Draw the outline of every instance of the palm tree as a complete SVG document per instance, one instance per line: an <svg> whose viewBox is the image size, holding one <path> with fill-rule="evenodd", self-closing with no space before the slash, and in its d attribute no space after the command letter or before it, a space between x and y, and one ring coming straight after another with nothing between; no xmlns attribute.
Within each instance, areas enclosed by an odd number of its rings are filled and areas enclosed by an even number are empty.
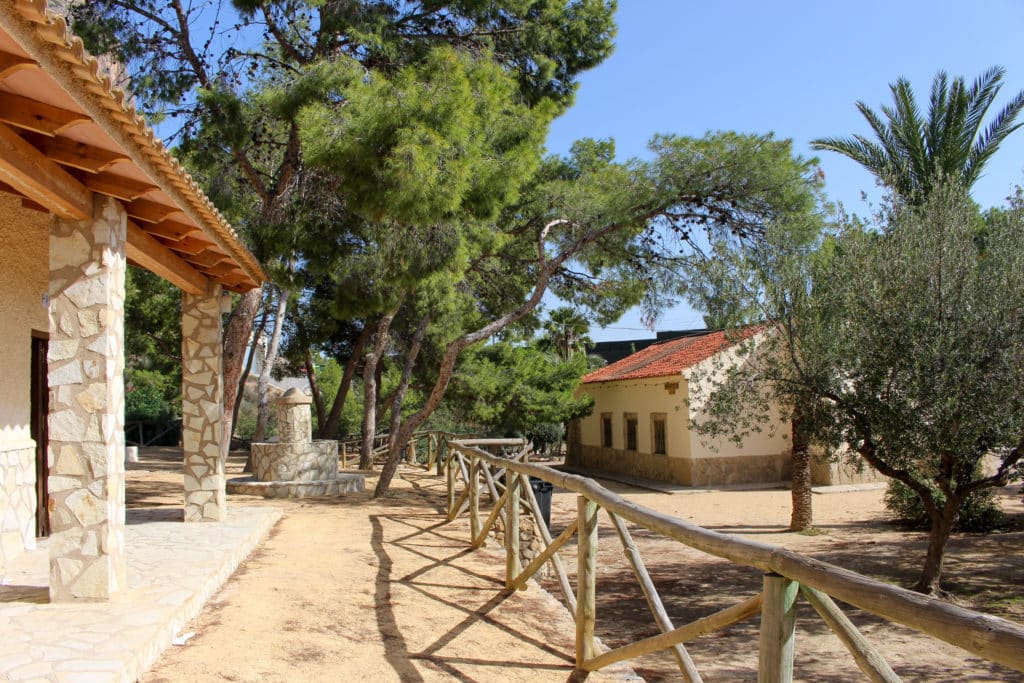
<svg viewBox="0 0 1024 683"><path fill-rule="evenodd" d="M563 360L567 360L577 353L586 353L586 349L592 342L588 335L589 329L589 323L586 318L571 307L564 306L555 309L550 312L548 321L544 322L544 333L540 341L542 349L554 351Z"/></svg>
<svg viewBox="0 0 1024 683"><path fill-rule="evenodd" d="M877 114L861 100L855 105L868 122L877 140L858 134L848 138L824 138L811 141L813 149L835 151L859 163L904 199L916 202L931 192L935 178L955 179L968 191L979 177L985 164L1005 138L1024 123L1014 123L1024 104L1024 91L1019 93L995 115L987 127L982 131L983 120L999 91L1004 74L1003 67L992 67L967 87L962 76L951 80L942 70L933 79L927 118L922 117L909 82L902 77L890 86L895 104L880 108L884 117Z"/></svg>

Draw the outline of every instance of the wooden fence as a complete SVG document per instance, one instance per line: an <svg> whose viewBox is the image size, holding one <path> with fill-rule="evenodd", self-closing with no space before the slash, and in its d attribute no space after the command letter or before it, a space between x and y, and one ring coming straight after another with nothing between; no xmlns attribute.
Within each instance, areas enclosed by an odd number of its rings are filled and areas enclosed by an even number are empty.
<svg viewBox="0 0 1024 683"><path fill-rule="evenodd" d="M505 532L506 589L524 589L529 578L545 563L550 563L576 625L576 669L589 672L635 657L664 650L671 651L686 681L702 681L684 643L760 614L760 621L758 682L773 683L792 680L797 597L803 597L850 651L860 669L871 681L900 681L881 655L853 625L831 598L835 598L893 622L921 631L981 657L1024 672L1024 626L867 578L848 570L777 547L708 530L628 501L591 480L528 462L529 450L519 439L442 440L448 448L434 451L446 475L448 520L469 512L471 546L481 547L492 527L500 523ZM626 525L626 521L707 554L765 572L762 592L681 627L673 625ZM603 509L610 519L661 634L599 654L594 639L599 509ZM535 477L577 494L577 516L557 538L550 537L528 477ZM518 547L520 514L532 514L545 549L523 568ZM577 537L577 578L575 592L558 552L573 536ZM480 446L513 448L513 454L500 456L485 452ZM492 501L493 507L482 522L481 493Z"/></svg>

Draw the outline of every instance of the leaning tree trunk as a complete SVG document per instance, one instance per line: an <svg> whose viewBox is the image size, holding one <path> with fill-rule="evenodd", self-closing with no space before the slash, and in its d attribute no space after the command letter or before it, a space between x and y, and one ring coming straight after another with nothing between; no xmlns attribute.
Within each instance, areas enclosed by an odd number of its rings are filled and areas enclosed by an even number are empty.
<svg viewBox="0 0 1024 683"><path fill-rule="evenodd" d="M259 377L257 388L257 402L258 407L256 428L253 437L253 441L263 441L266 437L267 427L269 419L269 399L268 395L271 372L277 358L282 329L287 308L288 292L275 286L271 290L277 292L278 298L275 315L273 330Z"/></svg>
<svg viewBox="0 0 1024 683"><path fill-rule="evenodd" d="M374 348L367 355L363 370L364 410L359 466L360 470L372 469L373 461L372 455L376 426L377 380L377 366L386 348L391 323L401 304L401 300L397 305L380 319L377 326Z"/></svg>
<svg viewBox="0 0 1024 683"><path fill-rule="evenodd" d="M242 295L230 316L225 332L223 343L223 406L222 459L226 458L229 449L235 421L235 405L239 390L239 381L244 363L249 340L253 329L253 324L261 302L261 291L257 288Z"/></svg>
<svg viewBox="0 0 1024 683"><path fill-rule="evenodd" d="M402 458L409 440L400 438L401 412L404 399L411 377L431 317L428 313L420 322L413 336L411 341L399 386L395 391L391 408L390 433L391 437L387 457L380 476L378 482L383 479L390 483Z"/></svg>
<svg viewBox="0 0 1024 683"><path fill-rule="evenodd" d="M937 594L941 593L940 584L945 548L954 527L963 497L950 494L942 507L929 511L930 525L926 558L922 572L914 588L915 591L926 594Z"/></svg>
<svg viewBox="0 0 1024 683"><path fill-rule="evenodd" d="M790 531L804 531L813 527L811 456L808 443L801 431L800 417L796 415L792 421L792 436L791 489L792 505Z"/></svg>

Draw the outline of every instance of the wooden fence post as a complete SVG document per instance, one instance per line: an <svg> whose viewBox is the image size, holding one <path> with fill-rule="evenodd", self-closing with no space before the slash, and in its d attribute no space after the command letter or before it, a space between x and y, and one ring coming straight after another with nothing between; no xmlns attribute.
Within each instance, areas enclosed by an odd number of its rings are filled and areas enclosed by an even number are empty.
<svg viewBox="0 0 1024 683"><path fill-rule="evenodd" d="M764 577L764 595L761 620L758 683L788 683L792 682L796 612L796 601L799 584L783 576L768 572Z"/></svg>
<svg viewBox="0 0 1024 683"><path fill-rule="evenodd" d="M596 571L598 543L598 505L580 494L577 498L578 524L578 557L576 627L576 668L582 671L584 663L596 655L594 632L596 616Z"/></svg>
<svg viewBox="0 0 1024 683"><path fill-rule="evenodd" d="M455 491L455 477L456 473L453 461L453 456L449 454L446 465L447 508L448 516L450 520L452 518L456 500Z"/></svg>
<svg viewBox="0 0 1024 683"><path fill-rule="evenodd" d="M467 484L469 492L469 501L470 529L471 535L470 542L474 543L478 536L480 531L479 492L479 459L470 455L469 480Z"/></svg>
<svg viewBox="0 0 1024 683"><path fill-rule="evenodd" d="M515 581L521 571L520 548L520 537L519 510L520 504L519 477L517 473L506 470L505 476L506 480L507 496L506 500L507 506L505 518L506 578L506 588L510 590L515 588Z"/></svg>

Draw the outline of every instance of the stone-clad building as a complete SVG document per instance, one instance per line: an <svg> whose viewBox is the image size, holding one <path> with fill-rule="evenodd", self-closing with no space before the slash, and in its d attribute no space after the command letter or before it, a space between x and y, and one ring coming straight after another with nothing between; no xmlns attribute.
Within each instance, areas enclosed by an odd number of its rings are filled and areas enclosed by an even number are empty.
<svg viewBox="0 0 1024 683"><path fill-rule="evenodd" d="M0 7L0 317L5 348L0 357L0 569L16 555L35 546L36 535L50 534L50 591L52 600L105 599L124 586L124 388L123 317L125 269L128 264L151 270L182 289L184 495L185 521L216 521L223 518L225 495L220 421L222 412L221 315L227 293L250 291L266 279L260 267L213 205L137 114L129 98L113 84L61 19L38 0L2 0Z"/></svg>

